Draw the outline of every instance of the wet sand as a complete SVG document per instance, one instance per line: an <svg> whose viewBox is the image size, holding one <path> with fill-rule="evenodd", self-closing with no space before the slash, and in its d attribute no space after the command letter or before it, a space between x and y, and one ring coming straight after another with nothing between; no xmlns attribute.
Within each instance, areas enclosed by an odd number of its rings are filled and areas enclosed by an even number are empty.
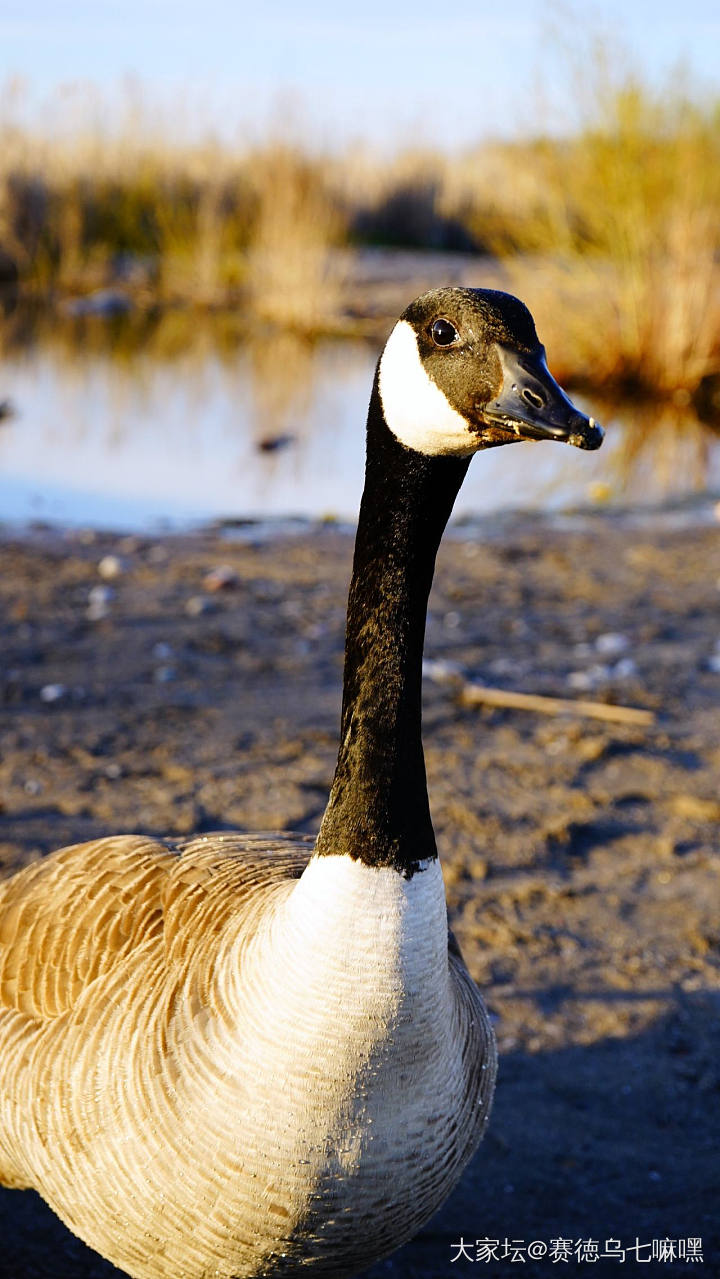
<svg viewBox="0 0 720 1279"><path fill-rule="evenodd" d="M448 686L426 681L425 736L430 797L446 878L451 924L496 1020L501 1062L496 1102L486 1139L453 1197L419 1237L365 1278L430 1279L444 1275L547 1276L558 1270L551 1259L503 1258L503 1241L597 1243L703 1238L704 1265L654 1260L641 1274L720 1274L720 715L720 537L716 526L635 523L597 514L554 521L523 516L455 530L441 549L428 626L427 656L457 663L469 679L530 692L614 701L655 711L652 728L460 706ZM167 537L121 537L36 531L3 539L0 608L3 662L0 779L0 867L5 873L55 848L111 832L141 831L169 835L224 828L316 831L326 798L337 744L345 599L353 532L331 525L268 536L250 526ZM31 1193L0 1191L0 1274L7 1279L103 1279L118 1273L80 1246ZM452 1260L461 1236L475 1259L475 1239L498 1239L497 1261ZM599 1259L590 1274L621 1275L639 1264L631 1251L624 1261ZM582 1272L590 1262L573 1258L559 1273Z"/></svg>

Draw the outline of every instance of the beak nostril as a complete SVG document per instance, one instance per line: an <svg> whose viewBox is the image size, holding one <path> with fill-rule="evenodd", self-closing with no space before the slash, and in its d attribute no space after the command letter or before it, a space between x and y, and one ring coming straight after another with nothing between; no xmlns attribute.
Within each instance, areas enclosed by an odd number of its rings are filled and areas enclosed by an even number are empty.
<svg viewBox="0 0 720 1279"><path fill-rule="evenodd" d="M545 400L539 395L527 388L524 388L521 393L522 397L526 403L535 409L538 410L544 407Z"/></svg>

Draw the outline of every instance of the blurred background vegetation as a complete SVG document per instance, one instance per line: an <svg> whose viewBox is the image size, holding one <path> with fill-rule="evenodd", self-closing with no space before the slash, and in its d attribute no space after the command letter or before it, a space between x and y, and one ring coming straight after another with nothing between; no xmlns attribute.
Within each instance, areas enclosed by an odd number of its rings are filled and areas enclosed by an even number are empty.
<svg viewBox="0 0 720 1279"><path fill-rule="evenodd" d="M442 253L491 260L534 311L558 375L574 384L716 407L720 354L718 255L720 236L720 100L697 102L669 83L654 91L635 78L607 84L597 63L595 99L575 135L483 144L454 156L423 148L384 157L366 150L326 153L276 138L247 149L215 141L183 145L158 136L138 104L111 133L97 127L59 138L42 137L19 124L10 87L0 98L0 273L6 289L19 281L23 295L54 308L90 296L91 304L69 306L71 312L205 308L250 311L265 322L307 333L380 332L394 312L384 313L381 289L368 299L365 283L369 249ZM477 279L490 267L476 261L466 267Z"/></svg>
<svg viewBox="0 0 720 1279"><path fill-rule="evenodd" d="M179 366L195 431L208 414L191 400L218 360L224 370L226 399L256 404L256 435L266 449L300 441L327 358L313 359L317 339L360 338L377 350L397 315L417 292L444 283L507 288L529 303L555 375L573 392L587 393L594 415L622 426L604 451L601 479L586 486L589 500L605 501L630 490L644 497L704 490L716 482L720 423L720 95L700 91L677 71L650 81L598 41L568 50L567 78L575 82L573 123L549 125L539 95L535 123L510 140L481 140L462 149L422 143L395 148L343 141L321 148L291 109L261 133L184 138L158 114L136 85L110 107L97 88L75 89L68 119L61 100L32 124L20 84L9 81L0 91L0 352L5 361L51 353L53 390L56 405L65 372L74 371L78 397L67 413L67 431L89 397L91 371L110 359L123 385L134 385L142 368ZM17 410L13 391L0 386L0 418ZM23 425L3 437L18 459ZM38 430L44 409L22 392ZM242 391L235 382L240 352L247 357ZM324 410L318 429L332 432L332 418Z"/></svg>

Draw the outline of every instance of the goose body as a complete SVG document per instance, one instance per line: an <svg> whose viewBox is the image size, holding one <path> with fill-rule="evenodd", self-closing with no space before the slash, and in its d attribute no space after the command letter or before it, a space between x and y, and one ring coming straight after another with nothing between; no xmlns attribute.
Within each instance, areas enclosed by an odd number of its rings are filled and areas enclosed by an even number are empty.
<svg viewBox="0 0 720 1279"><path fill-rule="evenodd" d="M316 844L282 836L210 835L179 844L126 835L67 848L0 884L0 1182L37 1189L74 1232L136 1279L243 1279L299 1273L350 1276L412 1235L444 1201L480 1141L489 1112L496 1069L494 1041L483 1002L448 931L444 890L429 813L420 731L420 680L425 614L437 546L471 456L479 448L527 436L557 438L597 448L602 433L567 400L549 375L529 312L515 299L490 291L449 289L422 296L401 317L379 362L368 418L368 460L349 601L340 753L329 802Z"/></svg>

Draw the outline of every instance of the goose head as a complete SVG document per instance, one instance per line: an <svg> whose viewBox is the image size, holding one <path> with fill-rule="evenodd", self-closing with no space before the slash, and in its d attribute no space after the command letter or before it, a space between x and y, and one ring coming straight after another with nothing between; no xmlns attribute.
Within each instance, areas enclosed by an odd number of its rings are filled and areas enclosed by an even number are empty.
<svg viewBox="0 0 720 1279"><path fill-rule="evenodd" d="M385 425L402 445L422 454L468 457L480 449L523 440L556 440L590 451L599 448L604 435L601 427L576 408L549 372L544 348L538 339L533 318L526 306L514 296L495 290L448 287L424 293L405 310L389 337L378 365L378 387Z"/></svg>

